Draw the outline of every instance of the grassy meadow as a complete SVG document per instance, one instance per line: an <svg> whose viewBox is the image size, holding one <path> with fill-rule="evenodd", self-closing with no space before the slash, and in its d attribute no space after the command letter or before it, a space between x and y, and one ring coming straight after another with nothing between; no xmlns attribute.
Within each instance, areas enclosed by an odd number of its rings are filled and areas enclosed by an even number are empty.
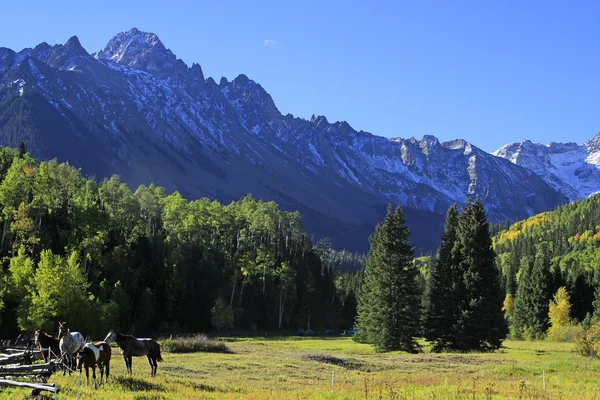
<svg viewBox="0 0 600 400"><path fill-rule="evenodd" d="M426 349L422 354L391 353L379 354L374 352L371 346L358 344L347 338L302 338L268 339L245 338L241 339L226 339L232 354L214 353L196 353L174 354L163 352L164 362L159 363L157 378L150 378L146 358L133 358L133 377L125 376L125 364L117 349L114 348L109 383L96 389L85 385L85 372L79 388L77 374L63 377L61 373L54 375L49 382L56 382L61 389L58 398L63 399L299 399L531 399L600 399L600 360L588 359L575 353L573 344L559 343L507 341L504 349L496 353L432 354ZM2 398L19 399L29 396L29 389L7 389L0 393Z"/></svg>

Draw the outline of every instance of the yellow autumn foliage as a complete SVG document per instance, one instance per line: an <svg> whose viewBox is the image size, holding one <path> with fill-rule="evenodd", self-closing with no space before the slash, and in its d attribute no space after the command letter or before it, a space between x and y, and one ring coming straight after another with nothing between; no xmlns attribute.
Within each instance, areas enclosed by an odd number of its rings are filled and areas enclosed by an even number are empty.
<svg viewBox="0 0 600 400"><path fill-rule="evenodd" d="M573 323L570 317L571 306L569 294L565 287L560 287L549 304L549 311L550 327L547 333L547 338L549 341L566 342L573 342L581 332L582 329L580 325Z"/></svg>

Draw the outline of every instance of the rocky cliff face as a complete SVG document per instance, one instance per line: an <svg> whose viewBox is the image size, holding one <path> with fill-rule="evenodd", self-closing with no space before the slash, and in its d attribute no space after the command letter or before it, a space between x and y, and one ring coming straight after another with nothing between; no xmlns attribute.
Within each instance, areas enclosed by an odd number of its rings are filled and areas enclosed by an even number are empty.
<svg viewBox="0 0 600 400"><path fill-rule="evenodd" d="M547 145L535 144L527 140L520 143L514 143L506 145L491 154L508 160L515 164L523 167L534 172L544 180L557 191L564 194L571 201L587 197L600 191L600 133L589 141L581 145L574 143L556 143L552 142Z"/></svg>
<svg viewBox="0 0 600 400"><path fill-rule="evenodd" d="M280 113L270 95L257 83L242 74L233 80L205 78L199 65L188 66L165 47L156 35L133 29L115 36L101 51L89 54L74 36L64 45L51 46L45 43L17 52L0 47L0 144L16 146L22 139L36 156L67 161L100 178L116 173L133 186L153 182L192 198L204 195L227 202L251 193L256 197L279 202L284 208L300 210L304 214L307 228L318 237L331 236L335 246L365 250L374 224L382 219L387 203L404 205L413 233L413 239L421 250L435 248L446 209L453 203L463 204L467 198L481 197L492 220L513 220L552 208L567 201L572 196L559 187L512 161L491 155L462 140L442 143L430 135L420 139L389 139L353 129L347 122L330 122L322 115L307 120Z"/></svg>

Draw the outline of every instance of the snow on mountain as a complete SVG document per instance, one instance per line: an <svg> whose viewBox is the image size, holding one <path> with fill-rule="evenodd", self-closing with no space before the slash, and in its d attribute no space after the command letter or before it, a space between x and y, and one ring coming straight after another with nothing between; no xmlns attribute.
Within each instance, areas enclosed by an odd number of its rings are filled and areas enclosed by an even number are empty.
<svg viewBox="0 0 600 400"><path fill-rule="evenodd" d="M546 145L535 144L527 140L520 143L514 143L506 145L491 154L508 160L517 165L522 166L534 172L556 190L568 197L570 201L587 197L600 190L600 133L581 146L575 143L558 143L552 142Z"/></svg>
<svg viewBox="0 0 600 400"><path fill-rule="evenodd" d="M203 196L229 201L251 193L256 197L279 202L283 208L302 211L308 228L319 236L331 236L345 247L365 249L374 224L380 220L388 203L404 205L415 239L433 248L445 211L453 203L464 204L468 198L481 197L492 220L513 220L552 208L567 201L563 185L548 183L531 171L537 165L533 159L524 167L510 158L526 161L516 144L505 151L509 156L495 157L462 140L441 143L434 137L389 139L353 129L347 122L329 122L325 116L314 116L309 120L281 114L266 89L243 74L232 80L205 78L198 63L189 67L164 46L157 35L133 29L112 38L103 49L90 55L74 36L64 45L41 44L18 53L0 47L0 144L16 146L25 139L29 149L39 157L66 160L101 178L117 173L131 185L155 183L193 198ZM559 154L581 151L574 148L548 156L549 163L558 162Z"/></svg>

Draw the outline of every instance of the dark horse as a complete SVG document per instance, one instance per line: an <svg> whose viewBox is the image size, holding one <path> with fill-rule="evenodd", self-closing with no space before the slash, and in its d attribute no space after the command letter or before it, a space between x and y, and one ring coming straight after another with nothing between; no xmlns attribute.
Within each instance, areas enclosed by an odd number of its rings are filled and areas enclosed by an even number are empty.
<svg viewBox="0 0 600 400"><path fill-rule="evenodd" d="M49 362L51 358L50 350L57 357L61 356L60 355L59 339L47 334L41 330L34 330L34 341L39 347L45 362ZM47 351L43 350L45 349L50 349Z"/></svg>
<svg viewBox="0 0 600 400"><path fill-rule="evenodd" d="M82 366L85 367L87 384L89 385L89 369L91 366L93 373L93 378L94 386L96 386L96 366L98 366L100 371L100 380L99 384L102 384L104 372L106 370L105 379L105 383L107 382L110 372L110 366L111 354L112 356L110 345L105 342L98 342L94 344L88 342L78 354L76 361L76 367L81 373Z"/></svg>
<svg viewBox="0 0 600 400"><path fill-rule="evenodd" d="M141 338L139 339L130 335L126 335L110 331L104 340L104 342L109 343L112 341L116 341L122 351L128 373L132 374L132 356L147 356L151 369L151 376L156 376L157 366L158 366L157 362L161 362L163 361L160 350L160 345L155 340L147 338Z"/></svg>

